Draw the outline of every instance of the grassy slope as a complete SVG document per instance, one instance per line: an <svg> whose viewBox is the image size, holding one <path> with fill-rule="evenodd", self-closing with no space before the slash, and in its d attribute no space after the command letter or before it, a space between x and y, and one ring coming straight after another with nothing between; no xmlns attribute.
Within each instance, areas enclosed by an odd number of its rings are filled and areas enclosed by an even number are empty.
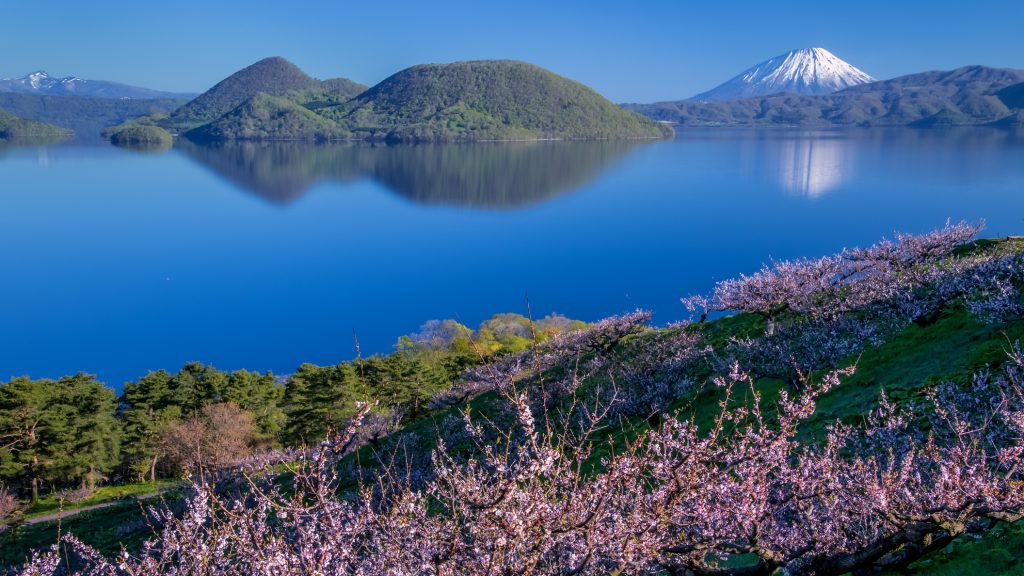
<svg viewBox="0 0 1024 576"><path fill-rule="evenodd" d="M108 502L119 502L111 507L88 511L60 520L22 526L0 533L0 568L25 562L31 550L47 548L57 540L59 533L72 533L110 557L116 555L123 545L130 549L139 547L145 540L153 535L139 502L134 497L170 490L164 497L172 501L179 496L172 491L178 481L159 481L155 483L145 483L103 488L82 501L62 504L55 498L45 498L28 510L25 516L32 517ZM144 501L145 505L156 504L158 499Z"/></svg>
<svg viewBox="0 0 1024 576"><path fill-rule="evenodd" d="M103 487L97 489L87 497L74 502L62 501L58 495L50 495L42 498L25 511L24 518L32 518L62 511L70 511L94 505L161 492L180 485L180 481L165 479L154 481Z"/></svg>

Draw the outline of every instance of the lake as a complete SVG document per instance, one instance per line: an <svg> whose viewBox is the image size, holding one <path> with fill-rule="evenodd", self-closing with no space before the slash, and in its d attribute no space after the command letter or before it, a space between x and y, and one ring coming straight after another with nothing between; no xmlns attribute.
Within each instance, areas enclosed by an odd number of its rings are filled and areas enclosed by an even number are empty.
<svg viewBox="0 0 1024 576"><path fill-rule="evenodd" d="M942 226L947 219L986 220L986 236L1024 235L1024 132L974 128L937 130L887 129L824 131L686 129L667 142L559 142L408 146L249 144L202 147L180 142L171 150L147 153L76 141L48 147L0 148L0 381L19 374L50 378L85 370L116 387L158 368L177 370L185 361L198 360L225 369L245 368L290 373L302 362L328 364L355 357L354 334L364 354L389 351L397 338L431 319L455 318L473 328L497 312L527 312L527 297L535 317L554 312L589 321L642 307L653 310L659 325L687 317L679 297L709 290L715 281L752 271L768 260L821 255L849 246L869 244L896 231L923 232Z"/></svg>

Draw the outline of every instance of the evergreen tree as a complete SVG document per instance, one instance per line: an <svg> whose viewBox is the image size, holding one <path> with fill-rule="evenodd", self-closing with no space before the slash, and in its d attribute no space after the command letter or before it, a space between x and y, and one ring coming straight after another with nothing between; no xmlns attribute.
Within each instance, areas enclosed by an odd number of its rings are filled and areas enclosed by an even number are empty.
<svg viewBox="0 0 1024 576"><path fill-rule="evenodd" d="M163 370L151 372L134 383L126 383L122 397L120 415L123 425L123 455L125 465L141 478L155 479L161 454L159 439L165 427L181 419L183 411L173 387L174 376Z"/></svg>
<svg viewBox="0 0 1024 576"><path fill-rule="evenodd" d="M286 387L284 401L287 419L284 431L285 443L292 445L304 445L320 441L332 430L336 430L345 424L356 412L356 403L374 399L370 389L354 364L345 362L336 366L323 367L304 363L291 378Z"/></svg>
<svg viewBox="0 0 1024 576"><path fill-rule="evenodd" d="M33 500L37 499L43 482L58 487L76 484L91 488L117 466L120 430L115 417L117 404L114 392L96 380L94 376L82 373L58 380L18 378L0 386L0 435L5 441L0 447L0 478L30 491Z"/></svg>
<svg viewBox="0 0 1024 576"><path fill-rule="evenodd" d="M52 394L52 380L33 381L26 377L19 377L0 386L0 439L4 442L0 446L0 476L9 483L24 488L30 488L33 502L38 498L42 474L42 460L45 456L42 451L42 430L46 427L47 411L49 399Z"/></svg>
<svg viewBox="0 0 1024 576"><path fill-rule="evenodd" d="M285 389L270 372L261 374L244 370L238 370L230 374L226 387L219 401L232 403L252 414L256 428L258 440L265 444L277 444L285 422L285 414L281 406L284 396Z"/></svg>

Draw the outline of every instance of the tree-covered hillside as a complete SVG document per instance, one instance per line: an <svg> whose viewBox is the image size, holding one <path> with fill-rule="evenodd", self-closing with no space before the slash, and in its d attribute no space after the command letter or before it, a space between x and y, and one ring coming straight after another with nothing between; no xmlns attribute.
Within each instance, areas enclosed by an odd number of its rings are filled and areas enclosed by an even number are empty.
<svg viewBox="0 0 1024 576"><path fill-rule="evenodd" d="M322 141L348 139L352 134L335 122L320 115L287 98L272 96L261 92L217 119L187 132L186 136L195 141L246 140L309 140Z"/></svg>
<svg viewBox="0 0 1024 576"><path fill-rule="evenodd" d="M69 136L72 132L63 128L49 124L23 119L4 111L0 109L0 139L48 138Z"/></svg>
<svg viewBox="0 0 1024 576"><path fill-rule="evenodd" d="M670 128L619 108L589 88L532 65L513 61L485 61L415 66L394 75L370 89L344 78L316 81L282 58L267 58L231 76L160 122L161 126L174 130L189 130L188 137L198 141L251 140L307 140L362 139L398 141L436 141L659 138L672 134Z"/></svg>
<svg viewBox="0 0 1024 576"><path fill-rule="evenodd" d="M229 76L204 93L172 113L162 124L164 127L187 130L213 121L261 93L271 96L281 97L303 92L323 95L320 99L332 95L335 102L346 100L366 88L347 79L337 79L321 82L307 75L291 62L279 57L271 57L259 61Z"/></svg>
<svg viewBox="0 0 1024 576"><path fill-rule="evenodd" d="M648 104L628 104L623 106L654 119L683 125L702 126L899 126L978 125L993 123L1013 116L1020 103L1012 94L999 91L1024 81L1024 70L998 69L979 66L971 66L948 71L920 73L858 86L828 95L816 96L780 95L739 100L706 102L686 100Z"/></svg>
<svg viewBox="0 0 1024 576"><path fill-rule="evenodd" d="M109 138L112 144L119 146L159 149L168 148L173 144L173 136L168 132L159 126L142 124L123 125L105 133Z"/></svg>
<svg viewBox="0 0 1024 576"><path fill-rule="evenodd" d="M477 61L414 66L397 73L345 104L320 110L322 114L348 126L352 131L372 138L409 141L466 140L638 138L661 138L671 133L669 129L631 113L626 113L588 87L528 63L503 61Z"/></svg>
<svg viewBox="0 0 1024 576"><path fill-rule="evenodd" d="M105 129L139 116L171 112L184 102L177 100L164 99L156 100L144 100L38 95L32 94L0 93L0 108L19 117L55 125L74 132L79 138L99 137L100 133Z"/></svg>

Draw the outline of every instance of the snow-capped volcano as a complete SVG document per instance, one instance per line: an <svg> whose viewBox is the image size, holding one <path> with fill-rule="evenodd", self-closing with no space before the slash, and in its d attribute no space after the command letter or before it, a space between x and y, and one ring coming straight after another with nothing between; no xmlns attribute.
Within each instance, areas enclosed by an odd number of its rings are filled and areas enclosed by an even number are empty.
<svg viewBox="0 0 1024 576"><path fill-rule="evenodd" d="M725 100L764 96L780 93L815 94L826 94L854 86L875 81L873 77L839 58L824 48L803 48L777 56L750 68L734 78L711 90L695 96L692 100Z"/></svg>
<svg viewBox="0 0 1024 576"><path fill-rule="evenodd" d="M49 95L139 99L172 98L178 99L191 98L192 94L182 94L153 90L106 81L81 79L73 76L55 77L42 70L38 70L22 77L0 79L0 92L10 92Z"/></svg>

